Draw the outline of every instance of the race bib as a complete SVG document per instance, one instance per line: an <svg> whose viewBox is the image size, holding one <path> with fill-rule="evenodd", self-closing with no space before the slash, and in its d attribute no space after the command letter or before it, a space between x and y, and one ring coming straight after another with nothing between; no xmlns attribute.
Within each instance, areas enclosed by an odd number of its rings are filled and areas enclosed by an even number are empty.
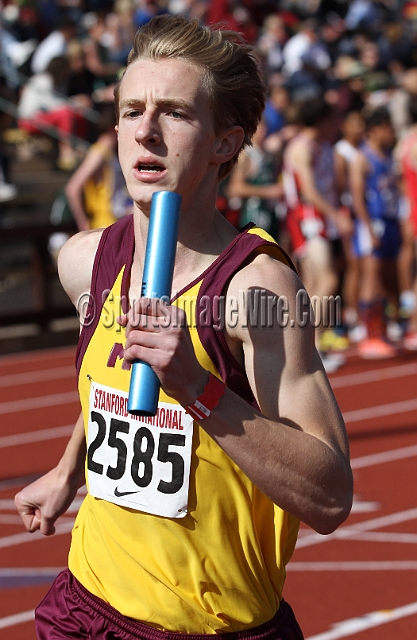
<svg viewBox="0 0 417 640"><path fill-rule="evenodd" d="M159 402L156 417L133 416L127 412L128 393L92 382L90 394L87 447L87 469L89 493L93 496L125 507L168 518L181 518L187 514L193 428L193 420L181 405Z"/></svg>

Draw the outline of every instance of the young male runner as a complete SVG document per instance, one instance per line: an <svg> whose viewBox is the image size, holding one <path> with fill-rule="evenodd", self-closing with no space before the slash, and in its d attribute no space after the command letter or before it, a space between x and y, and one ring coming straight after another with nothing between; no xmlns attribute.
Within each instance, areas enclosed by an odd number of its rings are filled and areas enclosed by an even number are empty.
<svg viewBox="0 0 417 640"><path fill-rule="evenodd" d="M389 113L381 107L365 113L366 137L355 162L350 165L350 175L354 214L356 218L353 239L353 253L360 259L361 277L358 306L361 320L367 330L367 337L358 344L358 355L368 359L392 357L396 354L396 348L386 340L385 302L387 288L385 284L388 272L395 273L397 266L397 260L401 244L401 236L399 216L399 197L391 152L395 139Z"/></svg>
<svg viewBox="0 0 417 640"><path fill-rule="evenodd" d="M293 551L300 519L324 534L332 532L348 515L353 495L347 440L343 421L314 345L314 331L308 322L296 322L296 295L303 287L282 251L264 232L254 227L240 234L214 209L218 185L255 131L264 106L264 88L251 49L239 42L238 34L215 31L183 18L159 17L138 31L129 63L116 94L120 162L134 205L134 215L102 231L84 231L70 240L59 255L61 281L76 305L86 291L92 297L81 334L77 356L79 388L83 411L60 465L16 496L17 506L28 529L52 533L54 522L76 493L85 456L83 421L86 427L88 495L82 504L73 531L68 570L61 573L36 612L38 638L180 638L179 633L202 639L218 633L231 633L230 638L303 638L290 608L282 598L285 567ZM175 191L183 196L171 305L140 298L143 262L152 193L163 190ZM130 376L126 366L137 358L151 364L162 384L157 418L134 419L125 409ZM288 302L288 324L272 314L270 322L246 318L244 294L264 291ZM226 299L226 312L221 325L214 307ZM120 306L127 312L120 320L127 336L116 321Z"/></svg>
<svg viewBox="0 0 417 640"><path fill-rule="evenodd" d="M407 132L397 145L395 152L404 195L408 210L408 217L402 221L402 245L399 260L400 308L402 307L408 316L408 320L403 342L405 348L413 351L417 350L417 276L415 272L415 267L417 251L417 99L412 99L409 106L409 113L411 124Z"/></svg>
<svg viewBox="0 0 417 640"><path fill-rule="evenodd" d="M352 199L349 180L350 172L349 166L355 161L359 152L359 148L363 141L365 125L361 111L353 110L346 113L341 124L341 137L334 146L335 156L335 170L337 186L341 203L352 216ZM343 239L343 250L346 267L343 276L342 295L344 306L344 321L349 331L349 340L356 342L364 337L365 328L358 323L358 293L360 278L359 260L353 253L351 237Z"/></svg>
<svg viewBox="0 0 417 640"><path fill-rule="evenodd" d="M336 185L334 149L329 140L329 132L332 128L333 110L322 97L300 102L299 109L299 117L302 127L301 132L291 140L285 149L283 165L283 184L288 207L287 224L294 256L299 262L302 280L310 296L315 296L322 301L322 306L315 309L317 325L316 340L322 352L323 363L327 371L332 372L346 361L341 354L327 354L328 346L338 350L348 347L348 341L333 331L325 332L323 317L325 313L326 300L337 293L338 277L333 260L331 240L349 237L352 228L352 224L344 209L339 205ZM326 345L323 340L325 333L330 333L331 343Z"/></svg>

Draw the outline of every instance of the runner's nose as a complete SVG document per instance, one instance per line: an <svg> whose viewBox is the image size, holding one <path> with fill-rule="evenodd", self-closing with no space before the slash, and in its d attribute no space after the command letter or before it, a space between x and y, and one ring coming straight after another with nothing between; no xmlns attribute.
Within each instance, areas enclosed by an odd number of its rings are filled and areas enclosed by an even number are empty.
<svg viewBox="0 0 417 640"><path fill-rule="evenodd" d="M159 144L161 140L161 134L160 136L159 126L155 115L150 113L145 112L139 121L135 133L135 138L137 142L142 143L151 142L155 144Z"/></svg>

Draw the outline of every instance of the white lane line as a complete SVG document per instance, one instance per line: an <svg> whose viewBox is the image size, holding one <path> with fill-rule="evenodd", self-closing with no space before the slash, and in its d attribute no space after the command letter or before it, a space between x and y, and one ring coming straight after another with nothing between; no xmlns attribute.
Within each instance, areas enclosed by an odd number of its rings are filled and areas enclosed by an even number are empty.
<svg viewBox="0 0 417 640"><path fill-rule="evenodd" d="M346 423L357 422L373 418L414 411L417 411L417 398L387 404L349 411L343 413L343 417Z"/></svg>
<svg viewBox="0 0 417 640"><path fill-rule="evenodd" d="M417 602L415 602L390 610L384 610L372 612L359 617L346 620L335 624L332 630L309 637L305 640L337 640L341 638L347 637L368 629L374 627L394 621L417 613Z"/></svg>
<svg viewBox="0 0 417 640"><path fill-rule="evenodd" d="M0 403L0 414L3 414L19 412L25 410L30 410L47 407L48 406L55 406L75 402L79 400L78 391L72 391L70 392L62 393L36 397Z"/></svg>
<svg viewBox="0 0 417 640"><path fill-rule="evenodd" d="M74 424L47 429L37 430L32 432L28 432L0 437L0 448L10 447L35 442L46 440L50 440L71 435L74 428Z"/></svg>
<svg viewBox="0 0 417 640"><path fill-rule="evenodd" d="M357 534L353 536L354 540L367 541L381 542L385 543L386 542L404 544L417 544L417 534L407 533L399 533L377 532L363 532Z"/></svg>
<svg viewBox="0 0 417 640"><path fill-rule="evenodd" d="M302 572L309 571L315 572L328 571L404 571L410 570L417 571L417 561L340 561L330 562L332 561L314 562L290 562L287 566L287 571L298 571Z"/></svg>
<svg viewBox="0 0 417 640"><path fill-rule="evenodd" d="M34 610L30 610L5 617L0 619L0 629L2 629L33 620L34 620Z"/></svg>
<svg viewBox="0 0 417 640"><path fill-rule="evenodd" d="M362 500L360 496L354 494L353 498L353 502L352 506L351 513L368 513L374 511L379 511L381 508L381 503L377 501L370 501Z"/></svg>
<svg viewBox="0 0 417 640"><path fill-rule="evenodd" d="M417 445L411 446L368 455L352 459L351 464L352 469L362 468L405 458L412 457L417 455Z"/></svg>
<svg viewBox="0 0 417 640"><path fill-rule="evenodd" d="M356 534L377 529L412 520L417 519L417 508L407 510L357 523L353 525L342 526L334 532L326 536L319 534L315 532L309 533L300 538L297 543L297 549L322 543L337 539L353 538Z"/></svg>
<svg viewBox="0 0 417 640"><path fill-rule="evenodd" d="M24 543L36 541L48 538L39 532L41 531L37 531L31 534L25 531L25 532L12 535L0 538L0 549L9 547ZM74 520L70 519L72 521L62 522L56 525L56 529L55 536L65 534L70 532L73 528Z"/></svg>
<svg viewBox="0 0 417 640"><path fill-rule="evenodd" d="M66 366L64 367L59 367L52 369L48 369L0 376L0 388L1 388L44 381L74 377L75 382L75 366Z"/></svg>
<svg viewBox="0 0 417 640"><path fill-rule="evenodd" d="M333 389L359 385L362 384L400 377L405 377L417 373L417 363L411 363L407 364L379 369L361 373L353 374L343 375L330 379L331 385Z"/></svg>

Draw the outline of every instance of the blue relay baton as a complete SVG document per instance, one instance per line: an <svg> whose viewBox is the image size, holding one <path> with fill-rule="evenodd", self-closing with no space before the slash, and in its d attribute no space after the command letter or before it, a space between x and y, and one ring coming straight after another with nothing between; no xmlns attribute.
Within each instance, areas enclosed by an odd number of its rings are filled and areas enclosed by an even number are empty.
<svg viewBox="0 0 417 640"><path fill-rule="evenodd" d="M154 193L152 197L141 292L141 297L154 298L166 298L170 300L177 240L179 217L182 197L175 192L161 191ZM128 412L135 415L150 416L156 415L159 395L160 381L150 365L141 361L137 361L132 364L128 403Z"/></svg>

